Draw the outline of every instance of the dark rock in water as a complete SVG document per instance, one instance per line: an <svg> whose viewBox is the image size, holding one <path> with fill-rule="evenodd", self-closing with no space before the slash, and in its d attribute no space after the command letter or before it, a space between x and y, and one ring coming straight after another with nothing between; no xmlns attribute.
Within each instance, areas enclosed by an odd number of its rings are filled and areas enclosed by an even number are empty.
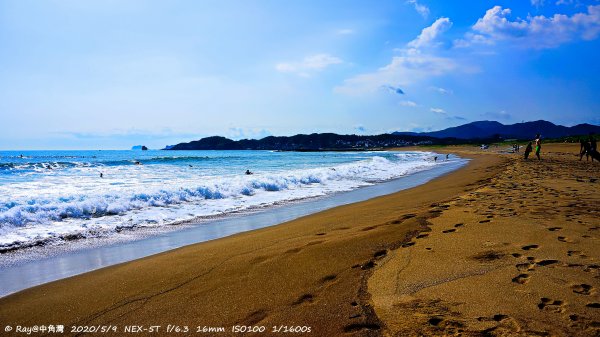
<svg viewBox="0 0 600 337"><path fill-rule="evenodd" d="M145 151L149 149L145 146L142 146L141 150Z"/></svg>

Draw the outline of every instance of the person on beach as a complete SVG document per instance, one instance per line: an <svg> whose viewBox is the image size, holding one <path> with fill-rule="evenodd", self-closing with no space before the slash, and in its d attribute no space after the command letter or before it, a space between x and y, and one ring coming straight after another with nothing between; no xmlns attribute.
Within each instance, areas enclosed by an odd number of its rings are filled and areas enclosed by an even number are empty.
<svg viewBox="0 0 600 337"><path fill-rule="evenodd" d="M249 170L248 170L244 173L247 175L251 175L254 173L252 172Z"/></svg>
<svg viewBox="0 0 600 337"><path fill-rule="evenodd" d="M434 162L436 162L438 157L436 156L434 156Z"/></svg>
<svg viewBox="0 0 600 337"><path fill-rule="evenodd" d="M532 142L529 142L526 147L524 154L524 159L527 160L528 160L529 155L532 151Z"/></svg>
<svg viewBox="0 0 600 337"><path fill-rule="evenodd" d="M450 159L449 158L449 154L446 154L446 160Z"/></svg>
<svg viewBox="0 0 600 337"><path fill-rule="evenodd" d="M590 149L590 142L583 139L580 139L580 162L582 159L583 155L586 155L586 161L589 161Z"/></svg>
<svg viewBox="0 0 600 337"><path fill-rule="evenodd" d="M541 146L541 138L540 134L537 134L535 140L535 154L539 161L540 160L541 160L540 156Z"/></svg>
<svg viewBox="0 0 600 337"><path fill-rule="evenodd" d="M101 171L100 176L100 178L103 178L103 173Z"/></svg>

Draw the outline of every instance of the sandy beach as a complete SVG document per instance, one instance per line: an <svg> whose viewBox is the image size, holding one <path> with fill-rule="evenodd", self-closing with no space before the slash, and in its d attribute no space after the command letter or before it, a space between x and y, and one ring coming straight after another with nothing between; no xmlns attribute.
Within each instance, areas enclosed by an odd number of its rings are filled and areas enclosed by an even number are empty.
<svg viewBox="0 0 600 337"><path fill-rule="evenodd" d="M72 332L72 327L107 326L118 328L101 335L122 336L125 326L160 326L159 333L146 331L134 335L186 335L166 331L168 325L189 328L188 335L244 335L232 332L234 326L266 327L264 334L281 335L286 328L303 327L305 332L293 335L332 336L409 336L432 335L495 336L597 336L600 332L600 249L599 164L578 160L579 144L551 144L543 146L541 163L535 160L524 161L520 155L496 153L495 149L482 151L474 147L434 148L436 152L449 152L473 159L466 167L412 189L354 204L338 207L279 225L190 246L28 289L0 299L0 326L65 325L65 335L95 335L99 333ZM208 327L223 327L224 333L196 332ZM24 335L3 330L2 335Z"/></svg>

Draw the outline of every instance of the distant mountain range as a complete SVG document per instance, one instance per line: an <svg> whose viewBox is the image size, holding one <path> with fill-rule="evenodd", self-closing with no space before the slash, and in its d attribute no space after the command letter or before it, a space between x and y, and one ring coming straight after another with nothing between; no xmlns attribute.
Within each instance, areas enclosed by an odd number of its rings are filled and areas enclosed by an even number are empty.
<svg viewBox="0 0 600 337"><path fill-rule="evenodd" d="M478 121L438 131L418 133L408 132L395 132L391 134L385 134L369 136L353 135L340 135L332 133L315 133L308 135L303 134L292 136L271 136L260 139L244 139L236 141L220 136L205 137L199 140L168 146L163 150L280 150L284 151L361 150L416 145L439 144L457 144L469 142L490 142L505 139L518 139L522 140L533 139L538 132L544 138L558 138L570 136L587 135L591 133L600 134L600 126L585 124L581 124L571 127L560 126L546 121L538 121L506 125L493 121Z"/></svg>
<svg viewBox="0 0 600 337"><path fill-rule="evenodd" d="M370 136L348 135L340 135L332 133L315 133L308 135L303 134L287 137L283 136L279 137L271 136L263 138L259 140L251 139L246 139L235 141L224 137L216 136L209 137L198 140L166 147L165 150L270 150L293 151L344 150L357 150L425 144L432 144L435 139L427 136L399 135L385 134Z"/></svg>
<svg viewBox="0 0 600 337"><path fill-rule="evenodd" d="M411 132L393 132L396 135L427 136L437 138L452 138L469 140L476 139L488 139L492 138L515 139L533 139L538 133L544 138L558 138L570 136L587 135L591 133L600 134L600 126L588 124L580 124L570 127L556 125L550 122L542 120L527 122L507 125L494 121L478 121L438 131L417 133Z"/></svg>

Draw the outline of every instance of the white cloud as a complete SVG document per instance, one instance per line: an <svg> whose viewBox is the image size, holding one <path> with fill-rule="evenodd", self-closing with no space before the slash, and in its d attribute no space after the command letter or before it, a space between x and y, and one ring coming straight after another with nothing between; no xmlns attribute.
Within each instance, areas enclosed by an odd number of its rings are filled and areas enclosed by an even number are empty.
<svg viewBox="0 0 600 337"><path fill-rule="evenodd" d="M438 19L430 26L423 29L418 37L412 41L408 43L408 47L412 48L419 49L435 45L435 41L442 33L446 31L452 26L452 22L447 18L443 17Z"/></svg>
<svg viewBox="0 0 600 337"><path fill-rule="evenodd" d="M441 94L445 94L443 95L449 94L453 94L453 91L449 89L444 89L446 88L432 86L430 89L435 91Z"/></svg>
<svg viewBox="0 0 600 337"><path fill-rule="evenodd" d="M430 111L436 113L440 114L444 114L445 116L446 112L446 111L440 108L430 108Z"/></svg>
<svg viewBox="0 0 600 337"><path fill-rule="evenodd" d="M449 72L457 68L455 62L446 58L422 54L418 53L414 54L407 53L406 55L393 57L391 63L379 69L375 72L358 75L344 81L342 85L335 88L335 92L354 95L374 91L381 87L388 86L392 83L401 86L406 86L433 76L439 76Z"/></svg>
<svg viewBox="0 0 600 337"><path fill-rule="evenodd" d="M226 136L230 138L235 140L246 139L261 139L268 136L270 136L273 134L269 131L264 129L254 128L231 127L226 131Z"/></svg>
<svg viewBox="0 0 600 337"><path fill-rule="evenodd" d="M529 17L512 21L507 18L511 13L510 9L504 9L500 6L496 6L488 10L485 15L476 22L471 31L465 35L465 39L455 41L455 47L465 47L477 44L493 44L504 41L520 45L521 47L538 49L555 48L565 43L580 39L587 40L592 40L600 36L600 5L587 6L587 13L577 13L570 16L556 13L553 17L539 16Z"/></svg>
<svg viewBox="0 0 600 337"><path fill-rule="evenodd" d="M429 8L426 6L418 3L417 0L407 0L407 2L405 3L411 4L413 5L415 9L423 18L427 18L429 16L430 12Z"/></svg>
<svg viewBox="0 0 600 337"><path fill-rule="evenodd" d="M412 107L416 107L418 106L416 102L408 100L404 100L406 101L401 101L399 104L402 106Z"/></svg>
<svg viewBox="0 0 600 337"><path fill-rule="evenodd" d="M324 69L331 65L339 64L343 63L343 60L337 57L326 54L318 54L314 55L305 57L302 61L298 62L284 63L278 63L275 67L277 71L285 73L294 73L301 76L310 76L310 72L319 71Z"/></svg>
<svg viewBox="0 0 600 337"><path fill-rule="evenodd" d="M531 4L536 7L539 7L544 5L545 1L546 0L531 0Z"/></svg>
<svg viewBox="0 0 600 337"><path fill-rule="evenodd" d="M450 20L446 18L437 19L431 26L425 28L417 38L407 44L404 49L399 49L400 56L394 56L389 64L370 73L361 74L345 80L343 84L334 88L334 92L346 94L355 95L373 92L383 87L403 87L436 76L440 76L450 72L458 68L458 65L451 59L434 55L431 50L424 52L420 48L436 46L434 42L440 35L443 32L449 28L451 24Z"/></svg>

